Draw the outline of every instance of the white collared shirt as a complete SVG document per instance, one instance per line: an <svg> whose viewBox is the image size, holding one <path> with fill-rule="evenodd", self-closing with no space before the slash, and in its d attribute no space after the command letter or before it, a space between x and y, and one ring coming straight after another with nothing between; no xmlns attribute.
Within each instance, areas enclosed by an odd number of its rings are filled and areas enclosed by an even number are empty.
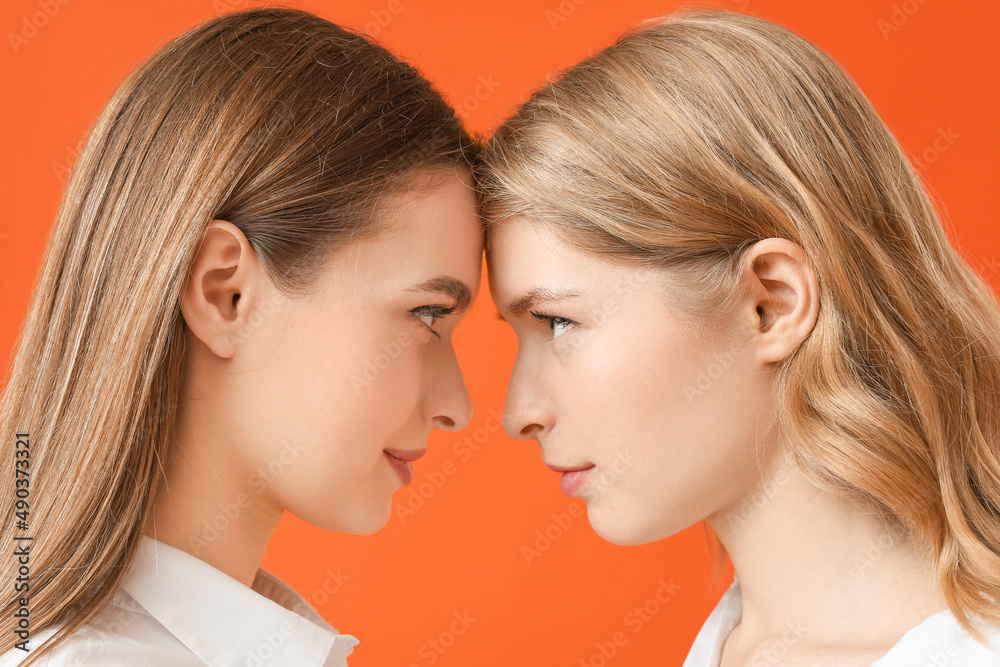
<svg viewBox="0 0 1000 667"><path fill-rule="evenodd" d="M338 634L303 597L271 573L259 568L251 589L191 554L144 535L131 571L109 605L100 614L55 649L48 661L39 664L54 667L81 665L164 667L202 666L217 667L343 667L358 641L354 636ZM15 648L0 657L0 667L19 664L28 654ZM55 626L31 634L28 646L35 650L57 630Z"/></svg>
<svg viewBox="0 0 1000 667"><path fill-rule="evenodd" d="M892 648L871 666L878 667L1000 667L1000 625L979 622L979 626L994 649L990 649L976 640L963 629L950 611L945 610L932 615L906 632ZM738 580L734 580L700 630L682 667L719 667L724 642L742 618L742 598ZM786 638L782 638L771 650L773 659L769 661L766 656L749 664L774 664L781 659L776 653L781 642L793 643L799 635L790 627Z"/></svg>

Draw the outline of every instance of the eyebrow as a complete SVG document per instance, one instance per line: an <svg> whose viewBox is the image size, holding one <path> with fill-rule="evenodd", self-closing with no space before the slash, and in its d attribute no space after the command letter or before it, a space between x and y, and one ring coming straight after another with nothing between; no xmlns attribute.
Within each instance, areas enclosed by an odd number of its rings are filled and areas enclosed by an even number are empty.
<svg viewBox="0 0 1000 667"><path fill-rule="evenodd" d="M578 297L581 295L568 289L552 289L539 287L531 290L511 302L506 309L511 315L516 317L521 315L532 308L539 303L543 302L556 301L568 298ZM508 321L499 311L496 314L497 319L504 321Z"/></svg>
<svg viewBox="0 0 1000 667"><path fill-rule="evenodd" d="M410 291L427 291L436 292L450 296L456 300L456 310L464 310L470 303L472 299L471 291L465 283L455 278L448 276L442 276L430 279L407 289Z"/></svg>

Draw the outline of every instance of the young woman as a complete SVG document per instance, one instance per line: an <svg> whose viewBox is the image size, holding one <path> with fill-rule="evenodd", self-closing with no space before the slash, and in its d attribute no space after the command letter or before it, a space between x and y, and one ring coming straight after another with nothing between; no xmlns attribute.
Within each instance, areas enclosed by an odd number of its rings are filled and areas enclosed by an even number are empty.
<svg viewBox="0 0 1000 667"><path fill-rule="evenodd" d="M477 171L488 234L487 253L492 297L520 340L505 407L505 429L514 437L538 440L546 464L561 475L563 490L586 500L591 526L611 543L636 544L661 539L705 518L731 558L737 578L695 640L685 667L756 665L1000 665L1000 315L992 293L949 244L917 174L858 86L829 56L793 33L761 19L707 10L675 15L631 34L572 68L530 97L492 136Z"/></svg>
<svg viewBox="0 0 1000 667"><path fill-rule="evenodd" d="M449 336L478 289L483 237L470 170L477 146L443 98L417 71L374 43L310 14L290 9L258 9L231 14L202 24L154 53L119 89L95 123L60 208L2 403L2 447L13 472L0 483L6 516L24 520L4 522L1 546L8 559L2 615L4 664L33 664L46 655L52 665L343 665L357 639L336 633L303 598L259 566L271 533L285 510L324 529L360 534L376 532L389 520L391 492L408 483L431 429L461 430L471 418L471 405Z"/></svg>

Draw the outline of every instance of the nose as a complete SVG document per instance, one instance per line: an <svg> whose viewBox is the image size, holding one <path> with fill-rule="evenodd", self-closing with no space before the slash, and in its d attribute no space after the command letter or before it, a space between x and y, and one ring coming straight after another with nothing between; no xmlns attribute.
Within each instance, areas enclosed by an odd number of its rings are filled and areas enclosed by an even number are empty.
<svg viewBox="0 0 1000 667"><path fill-rule="evenodd" d="M554 416L551 404L547 398L542 381L543 373L539 371L538 366L518 353L512 373L507 392L503 417L503 427L506 433L516 439L537 439L545 432L551 429L554 420Z"/></svg>
<svg viewBox="0 0 1000 667"><path fill-rule="evenodd" d="M470 423L473 411L471 398L467 388L453 347L449 344L439 346L436 354L427 355L424 368L426 381L423 392L421 408L423 419L433 428L448 431L460 431Z"/></svg>

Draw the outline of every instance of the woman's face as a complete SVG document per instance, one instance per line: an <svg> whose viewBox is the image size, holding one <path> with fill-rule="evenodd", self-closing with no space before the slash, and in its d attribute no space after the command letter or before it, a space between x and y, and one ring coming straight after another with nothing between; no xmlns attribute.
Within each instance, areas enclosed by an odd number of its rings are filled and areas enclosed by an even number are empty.
<svg viewBox="0 0 1000 667"><path fill-rule="evenodd" d="M452 346L452 333L477 294L482 260L482 228L469 175L465 170L450 171L432 190L398 196L388 207L393 216L389 232L354 242L333 254L315 292L305 297L285 298L271 286L250 254L233 279L240 292L232 322L222 338L212 338L222 355L211 355L200 345L193 361L198 371L185 389L194 418L187 419L187 439L218 450L207 455L214 473L230 485L230 495L243 492L256 513L275 516L287 510L316 527L357 534L369 534L384 526L391 512L391 493L408 482L409 465L386 452L412 459L421 453L433 428L457 432L469 423L473 408ZM240 248L224 224L205 238L235 253Z"/></svg>
<svg viewBox="0 0 1000 667"><path fill-rule="evenodd" d="M710 331L706 324L681 320L665 300L664 273L619 263L575 249L546 228L522 216L512 216L490 227L488 257L490 289L502 317L511 324L518 338L518 351L506 398L503 427L512 437L538 440L545 465L561 470L588 468L582 472L561 474L563 490L586 501L589 519L596 532L611 543L638 544L664 538L704 518L725 516L759 481L754 442L768 438L766 426L771 414L770 372L762 372L737 324L748 319L719 319L720 330Z"/></svg>

